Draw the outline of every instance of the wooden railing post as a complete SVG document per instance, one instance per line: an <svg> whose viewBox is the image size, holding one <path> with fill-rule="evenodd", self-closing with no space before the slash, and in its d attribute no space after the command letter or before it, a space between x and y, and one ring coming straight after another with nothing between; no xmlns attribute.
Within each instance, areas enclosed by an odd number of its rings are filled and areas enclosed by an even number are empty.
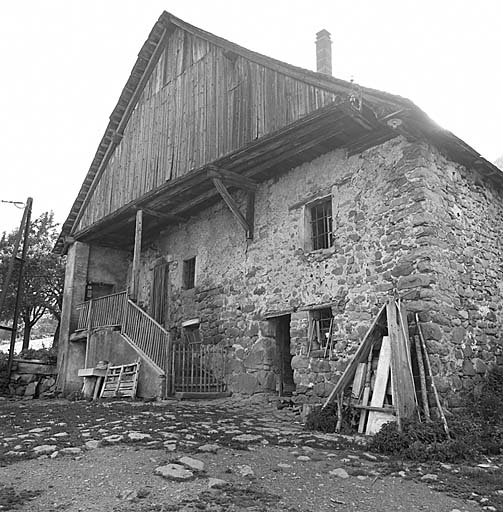
<svg viewBox="0 0 503 512"><path fill-rule="evenodd" d="M91 330L92 326L92 313L93 307L92 309L93 302L92 298L89 302L88 312L87 319L87 328L88 332Z"/></svg>

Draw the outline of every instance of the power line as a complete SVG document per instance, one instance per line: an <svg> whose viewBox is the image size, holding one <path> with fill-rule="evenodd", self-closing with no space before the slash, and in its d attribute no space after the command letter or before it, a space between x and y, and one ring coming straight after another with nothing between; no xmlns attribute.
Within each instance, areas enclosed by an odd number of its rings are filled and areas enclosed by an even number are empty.
<svg viewBox="0 0 503 512"><path fill-rule="evenodd" d="M25 207L25 203L20 201L16 201L2 200L0 198L0 203L12 204L18 208L20 208L20 209Z"/></svg>

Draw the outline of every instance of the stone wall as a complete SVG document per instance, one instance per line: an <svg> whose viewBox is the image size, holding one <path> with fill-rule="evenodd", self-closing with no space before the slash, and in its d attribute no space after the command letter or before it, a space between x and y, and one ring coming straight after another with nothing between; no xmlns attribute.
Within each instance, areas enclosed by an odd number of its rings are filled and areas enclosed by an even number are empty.
<svg viewBox="0 0 503 512"><path fill-rule="evenodd" d="M47 364L30 360L14 359L10 379L7 379L7 372L0 372L0 390L5 394L26 399L39 398L45 398L54 397L56 390L56 380L57 374L55 365Z"/></svg>
<svg viewBox="0 0 503 512"><path fill-rule="evenodd" d="M443 159L428 146L398 138L347 159L344 150L331 152L275 178L260 184L256 195L254 240L246 242L244 232L222 201L179 226L163 232L155 245L143 254L143 284L141 301L148 303L148 285L154 260L164 255L170 262L170 328L177 337L182 321L198 317L204 340L228 345L228 381L231 391L251 393L276 389L278 365L273 316L291 314L291 354L297 391L310 401L328 395L386 297L397 294L403 298L411 315L418 312L429 347L441 392L448 398L451 389L468 388L476 383L487 362L493 361L497 342L495 326L501 312L498 300L488 298L499 296L499 273L480 255L497 251L500 196L477 185L467 172ZM304 224L307 204L327 194L332 196L335 242L331 249L312 251L306 249ZM331 307L334 317L335 357L333 361L305 356L310 308ZM190 291L181 289L183 260L196 256L196 287ZM477 217L471 209L484 207L493 222L491 228L483 227L484 217ZM242 205L245 198L233 193Z"/></svg>
<svg viewBox="0 0 503 512"><path fill-rule="evenodd" d="M502 251L503 229L503 196L501 184L490 183L473 169L467 169L444 158L433 147L423 148L422 164L425 171L424 234L422 243L428 248L429 256L423 263L424 270L434 282L426 294L413 297L413 308L421 311L422 323L436 376L437 387L453 406L459 404L462 393L479 388L488 366L495 364L503 365L503 349L500 328L503 317L503 255Z"/></svg>

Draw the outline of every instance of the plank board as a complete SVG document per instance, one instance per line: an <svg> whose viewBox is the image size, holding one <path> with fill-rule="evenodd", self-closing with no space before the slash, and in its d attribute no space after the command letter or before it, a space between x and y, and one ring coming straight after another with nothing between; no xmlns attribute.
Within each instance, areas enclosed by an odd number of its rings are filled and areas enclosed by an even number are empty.
<svg viewBox="0 0 503 512"><path fill-rule="evenodd" d="M355 399L359 399L365 379L367 364L365 363L359 363L355 373L355 375L353 380L351 397Z"/></svg>
<svg viewBox="0 0 503 512"><path fill-rule="evenodd" d="M399 317L397 313L397 308L394 302L387 303L387 310L388 330L392 355L391 362L391 369L393 396L394 405L397 412L398 423L401 424L401 419L411 417L414 413L416 409L415 398L415 391L408 350L402 327L399 323Z"/></svg>
<svg viewBox="0 0 503 512"><path fill-rule="evenodd" d="M370 407L382 407L383 405L390 374L391 362L391 348L389 335L382 338L382 343L379 355L378 363L376 371L376 378L372 394ZM368 417L366 432L368 435L373 434L379 430L382 425L391 419L391 414L375 411L370 411Z"/></svg>

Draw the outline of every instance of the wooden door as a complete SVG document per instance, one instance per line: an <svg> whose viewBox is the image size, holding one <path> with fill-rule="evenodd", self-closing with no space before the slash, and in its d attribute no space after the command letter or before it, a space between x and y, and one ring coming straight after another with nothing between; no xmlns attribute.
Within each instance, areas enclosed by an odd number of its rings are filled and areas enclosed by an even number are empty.
<svg viewBox="0 0 503 512"><path fill-rule="evenodd" d="M150 296L150 314L161 326L166 326L169 307L169 286L168 281L169 275L167 263L161 263L154 267L153 272L153 277Z"/></svg>

